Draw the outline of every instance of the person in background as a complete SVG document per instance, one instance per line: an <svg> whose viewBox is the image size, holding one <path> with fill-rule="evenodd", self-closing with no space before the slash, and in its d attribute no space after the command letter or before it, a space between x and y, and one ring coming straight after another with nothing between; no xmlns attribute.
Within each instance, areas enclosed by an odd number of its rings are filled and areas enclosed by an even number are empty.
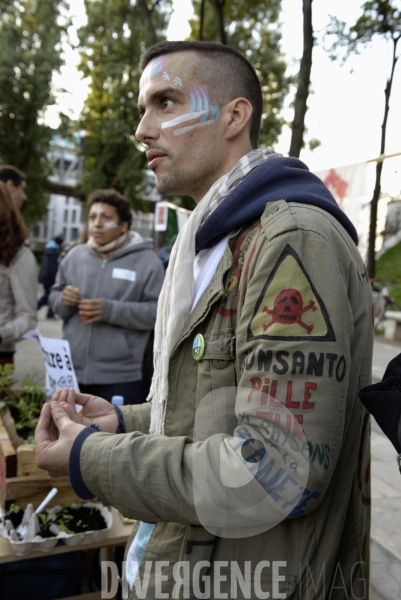
<svg viewBox="0 0 401 600"><path fill-rule="evenodd" d="M142 361L149 335L155 324L157 302L164 277L163 266L151 248L151 243L130 229L132 217L129 201L113 189L94 191L88 200L88 243L75 245L60 262L56 283L51 290L49 301L52 310L64 320L64 337L70 344L72 358L79 385L82 392L100 396L110 401L113 395L123 395L125 404L143 403L146 399L146 392L143 388L142 377Z"/></svg>
<svg viewBox="0 0 401 600"><path fill-rule="evenodd" d="M50 292L52 286L55 282L58 266L60 254L62 250L63 238L58 235L46 244L42 257L41 265L38 277L38 280L44 287L45 292L38 302L37 306L38 310L43 306L48 305ZM49 305L47 313L47 318L50 319L55 318L52 310Z"/></svg>
<svg viewBox="0 0 401 600"><path fill-rule="evenodd" d="M400 474L401 472L401 354L397 354L389 363L384 374L382 381L363 388L359 393L359 397L365 407L373 416L384 433L392 443L397 453L397 462Z"/></svg>
<svg viewBox="0 0 401 600"><path fill-rule="evenodd" d="M11 196L8 185L0 180L0 364L14 364L15 344L21 337L25 333L36 326L37 284L37 264L34 256L30 249L26 247L25 243L27 232L15 199Z"/></svg>
<svg viewBox="0 0 401 600"><path fill-rule="evenodd" d="M166 246L161 247L157 254L161 260L166 271L169 262L172 249L177 238L177 234L176 234L171 237L171 238L169 242Z"/></svg>
<svg viewBox="0 0 401 600"><path fill-rule="evenodd" d="M9 165L0 165L0 181L4 182L10 194L14 200L18 208L20 210L23 204L27 199L26 192L26 175L19 168Z"/></svg>

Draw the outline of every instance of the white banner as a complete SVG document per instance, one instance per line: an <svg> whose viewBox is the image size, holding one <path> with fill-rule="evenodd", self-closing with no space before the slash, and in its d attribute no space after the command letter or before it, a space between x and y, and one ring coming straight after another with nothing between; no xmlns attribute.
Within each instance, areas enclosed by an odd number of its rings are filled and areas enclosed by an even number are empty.
<svg viewBox="0 0 401 600"><path fill-rule="evenodd" d="M71 357L69 342L63 339L44 338L37 330L31 330L22 337L27 339L36 340L39 344L44 361L46 370L46 376L45 387L50 398L57 388L72 387L76 392L80 392Z"/></svg>
<svg viewBox="0 0 401 600"><path fill-rule="evenodd" d="M155 208L155 216L154 227L155 231L166 231L168 223L168 202L157 202Z"/></svg>
<svg viewBox="0 0 401 600"><path fill-rule="evenodd" d="M357 163L355 164L318 171L313 173L320 178L333 195L339 206L343 210L354 225L357 226L359 219L359 213L361 206L361 197L365 196L367 192L366 185L366 163Z"/></svg>

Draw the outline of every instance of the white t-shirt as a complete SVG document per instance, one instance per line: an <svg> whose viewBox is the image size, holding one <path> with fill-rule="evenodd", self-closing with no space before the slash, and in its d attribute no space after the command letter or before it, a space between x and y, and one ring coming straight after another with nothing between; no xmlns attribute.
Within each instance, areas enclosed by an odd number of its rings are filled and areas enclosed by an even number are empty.
<svg viewBox="0 0 401 600"><path fill-rule="evenodd" d="M209 284L224 253L230 233L212 248L200 251L195 257L193 269L195 282L194 297L191 312L193 311L196 305L206 288ZM126 576L129 588L132 588L145 550L153 529L154 525L152 524L141 522L137 534L132 542L127 555Z"/></svg>

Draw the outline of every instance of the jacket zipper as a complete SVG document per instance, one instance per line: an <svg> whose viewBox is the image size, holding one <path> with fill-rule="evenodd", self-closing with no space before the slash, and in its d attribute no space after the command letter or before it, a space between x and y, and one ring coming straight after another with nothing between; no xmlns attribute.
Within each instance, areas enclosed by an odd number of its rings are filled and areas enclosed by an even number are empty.
<svg viewBox="0 0 401 600"><path fill-rule="evenodd" d="M101 259L102 261L101 270L100 270L96 289L95 294L95 299L98 295L98 292L100 288L100 285L102 277L102 273L106 265L107 261L107 259ZM93 327L91 327L89 335L88 354L88 359L91 355L93 336ZM92 375L93 366L91 370L90 366L92 362L88 360L87 364L87 379L92 382L91 373Z"/></svg>

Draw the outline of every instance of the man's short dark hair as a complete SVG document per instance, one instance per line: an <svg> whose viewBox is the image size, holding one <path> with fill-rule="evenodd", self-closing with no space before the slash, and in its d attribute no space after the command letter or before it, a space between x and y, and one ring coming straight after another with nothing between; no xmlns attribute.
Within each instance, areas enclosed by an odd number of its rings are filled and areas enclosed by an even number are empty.
<svg viewBox="0 0 401 600"><path fill-rule="evenodd" d="M100 202L108 204L116 208L116 210L119 216L120 222L128 222L128 229L130 228L132 221L132 216L130 204L127 198L126 198L114 189L100 189L93 192L88 199L88 211L93 204Z"/></svg>
<svg viewBox="0 0 401 600"><path fill-rule="evenodd" d="M196 67L196 77L208 83L211 89L214 102L223 105L239 97L244 97L251 103L253 110L250 122L250 138L251 144L254 149L258 146L259 133L263 108L263 97L260 83L254 68L244 56L233 48L222 44L210 42L196 42L178 41L172 42L164 41L151 46L140 58L140 67L142 72L149 62L162 55L180 52L195 52L203 57L205 61Z"/></svg>
<svg viewBox="0 0 401 600"><path fill-rule="evenodd" d="M26 181L26 177L25 173L16 167L9 165L0 164L0 180L5 183L9 180L12 180L15 187L19 187L23 181Z"/></svg>

